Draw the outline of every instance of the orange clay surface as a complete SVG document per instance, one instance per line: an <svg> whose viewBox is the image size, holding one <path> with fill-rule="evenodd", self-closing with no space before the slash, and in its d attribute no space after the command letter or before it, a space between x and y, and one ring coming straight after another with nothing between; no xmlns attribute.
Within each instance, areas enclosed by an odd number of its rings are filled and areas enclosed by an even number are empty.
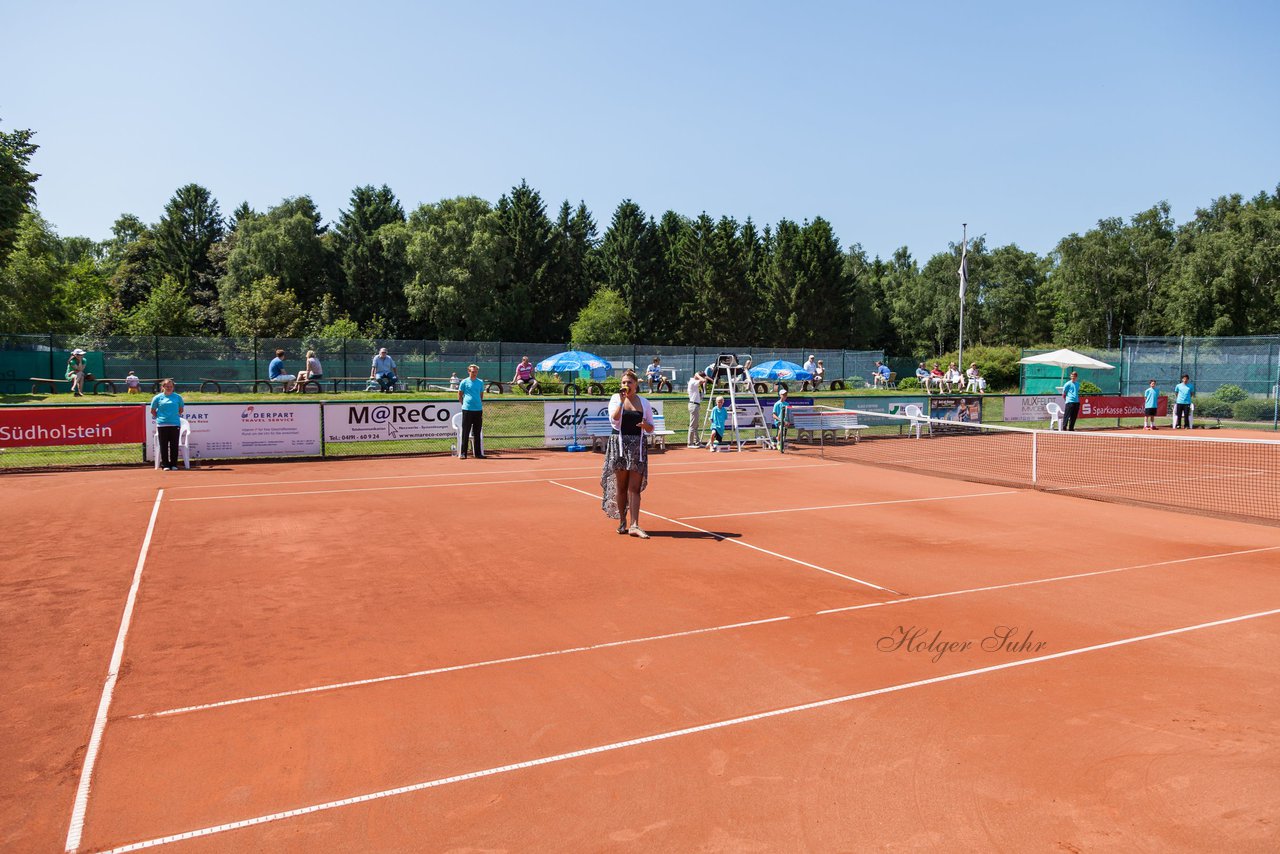
<svg viewBox="0 0 1280 854"><path fill-rule="evenodd" d="M651 541L619 536L599 508L600 455L511 451L465 462L443 457L201 467L176 474L143 469L3 476L0 686L0 850L62 851L86 749L157 488L164 491L90 792L81 851L111 850L138 842L177 852L1096 850L1275 851L1280 830L1280 658L1280 529L761 452L717 454L681 450L654 457L643 505ZM1240 617L1234 622L1089 651L1084 648Z"/></svg>

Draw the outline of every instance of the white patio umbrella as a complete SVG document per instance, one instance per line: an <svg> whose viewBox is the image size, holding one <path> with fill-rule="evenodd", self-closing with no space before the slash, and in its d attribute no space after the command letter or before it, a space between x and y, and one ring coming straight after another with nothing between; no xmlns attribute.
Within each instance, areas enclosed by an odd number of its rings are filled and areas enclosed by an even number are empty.
<svg viewBox="0 0 1280 854"><path fill-rule="evenodd" d="M1081 368L1099 370L1107 370L1114 369L1114 366L1066 348L1034 356L1026 357L1020 360L1020 364L1033 364L1057 366L1062 369L1062 376L1065 377L1066 368Z"/></svg>

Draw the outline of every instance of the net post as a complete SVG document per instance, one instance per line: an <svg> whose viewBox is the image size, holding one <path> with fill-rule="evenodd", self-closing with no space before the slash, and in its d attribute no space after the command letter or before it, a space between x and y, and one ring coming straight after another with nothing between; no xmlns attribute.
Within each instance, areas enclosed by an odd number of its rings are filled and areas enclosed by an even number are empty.
<svg viewBox="0 0 1280 854"><path fill-rule="evenodd" d="M1032 432L1031 480L1033 488L1038 482L1038 441L1039 431L1037 430Z"/></svg>

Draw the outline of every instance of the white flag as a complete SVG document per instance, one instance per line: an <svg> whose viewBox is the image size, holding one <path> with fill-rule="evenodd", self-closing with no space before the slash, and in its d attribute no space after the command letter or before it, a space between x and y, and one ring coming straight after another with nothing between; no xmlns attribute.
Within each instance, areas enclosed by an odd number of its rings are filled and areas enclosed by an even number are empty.
<svg viewBox="0 0 1280 854"><path fill-rule="evenodd" d="M960 283L960 299L963 304L967 285L967 240L962 247L962 255L961 264L959 269Z"/></svg>

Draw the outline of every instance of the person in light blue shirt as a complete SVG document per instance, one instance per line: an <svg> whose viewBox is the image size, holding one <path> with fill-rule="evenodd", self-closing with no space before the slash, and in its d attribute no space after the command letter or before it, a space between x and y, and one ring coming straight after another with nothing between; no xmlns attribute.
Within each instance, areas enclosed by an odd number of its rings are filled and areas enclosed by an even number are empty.
<svg viewBox="0 0 1280 854"><path fill-rule="evenodd" d="M1062 391L1064 402L1063 430L1074 431L1080 408L1080 386L1078 378L1078 372L1072 370L1069 381L1063 387Z"/></svg>
<svg viewBox="0 0 1280 854"><path fill-rule="evenodd" d="M372 360L370 379L376 378L381 392L386 393L393 391L398 381L396 373L396 364L393 358L388 355L388 350L384 346Z"/></svg>
<svg viewBox="0 0 1280 854"><path fill-rule="evenodd" d="M1157 430L1155 419L1158 413L1158 409L1159 395L1156 380L1152 379L1149 383L1149 387L1144 391L1144 429L1149 430Z"/></svg>
<svg viewBox="0 0 1280 854"><path fill-rule="evenodd" d="M150 403L150 410L156 426L161 468L166 471L176 471L181 424L181 418L184 412L184 400L176 391L173 379L165 379L161 384L161 391L153 397Z"/></svg>
<svg viewBox="0 0 1280 854"><path fill-rule="evenodd" d="M725 398L721 396L715 399L715 404L710 414L711 426L713 438L710 447L710 452L718 452L723 441L728 415Z"/></svg>
<svg viewBox="0 0 1280 854"><path fill-rule="evenodd" d="M482 430L484 381L478 378L478 365L472 364L467 367L468 377L459 383L458 396L462 411L461 435L459 443L459 459L467 459L469 439L473 439L472 443L476 459L485 459L482 443Z"/></svg>
<svg viewBox="0 0 1280 854"><path fill-rule="evenodd" d="M881 361L877 361L873 376L873 385L877 387L888 387L889 380L891 373L890 368Z"/></svg>
<svg viewBox="0 0 1280 854"><path fill-rule="evenodd" d="M1180 383L1176 385L1174 390L1175 394L1176 416L1175 429L1185 428L1191 429L1191 420L1192 398L1194 391L1194 387L1189 381L1189 375L1183 373Z"/></svg>
<svg viewBox="0 0 1280 854"><path fill-rule="evenodd" d="M786 431L789 418L790 405L788 401L788 391L784 389L779 389L779 398L773 406L773 414L776 430L777 446L780 453L784 451Z"/></svg>

